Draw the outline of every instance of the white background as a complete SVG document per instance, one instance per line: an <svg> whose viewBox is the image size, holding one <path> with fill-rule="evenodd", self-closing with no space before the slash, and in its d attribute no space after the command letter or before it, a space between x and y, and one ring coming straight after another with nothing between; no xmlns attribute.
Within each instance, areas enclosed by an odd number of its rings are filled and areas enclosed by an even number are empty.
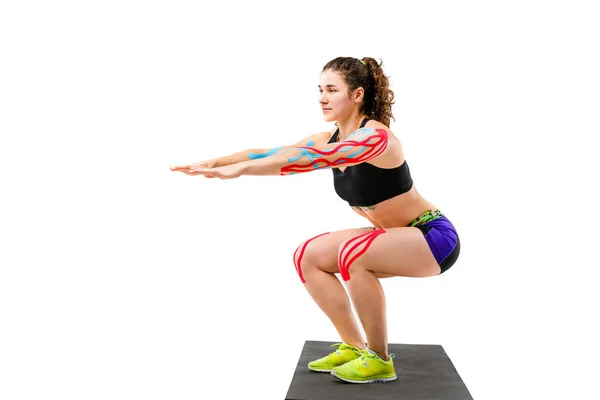
<svg viewBox="0 0 600 400"><path fill-rule="evenodd" d="M597 170L595 139L600 131L599 14L592 2L563 1L345 2L223 2L203 5L194 1L150 1L56 2L6 1L0 7L0 169L2 189L0 213L0 399L284 399L305 340L339 340L332 326L308 296L293 267L292 253L303 240L326 231L366 225L334 192L330 170L287 177L244 177L232 181L210 180L169 171L169 167L244 150L286 145L332 126L324 122L317 103L319 74L324 63L337 56L381 58L396 96L392 129L402 142L418 190L453 220L463 240L460 261L444 276L427 279L396 278L382 281L387 295L390 343L441 343L475 399L597 398L598 348Z"/></svg>

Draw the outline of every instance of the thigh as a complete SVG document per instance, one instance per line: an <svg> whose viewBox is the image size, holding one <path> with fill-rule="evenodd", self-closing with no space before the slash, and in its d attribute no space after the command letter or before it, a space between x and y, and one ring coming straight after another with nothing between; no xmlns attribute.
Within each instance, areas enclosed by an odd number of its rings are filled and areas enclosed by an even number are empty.
<svg viewBox="0 0 600 400"><path fill-rule="evenodd" d="M369 235L352 238L340 246L340 253L342 277L346 280L350 279L354 268L364 268L374 273L379 277L401 276L416 277L434 276L440 274L440 267L436 261L424 236L416 227L400 227L374 231L374 238L370 240Z"/></svg>
<svg viewBox="0 0 600 400"><path fill-rule="evenodd" d="M372 227L356 228L324 233L304 241L296 250L294 254L294 262L296 266L301 265L303 269L309 265L320 269L327 272L335 273L339 273L338 258L339 248L342 243L358 235L375 230L373 226Z"/></svg>

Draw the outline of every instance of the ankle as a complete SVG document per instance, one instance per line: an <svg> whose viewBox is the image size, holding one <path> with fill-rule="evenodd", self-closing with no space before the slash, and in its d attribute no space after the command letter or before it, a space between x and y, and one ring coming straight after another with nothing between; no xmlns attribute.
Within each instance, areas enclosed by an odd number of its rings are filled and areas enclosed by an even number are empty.
<svg viewBox="0 0 600 400"><path fill-rule="evenodd" d="M368 352L377 356L386 362L389 361L389 358L387 354L383 353L377 352L369 348L366 348L367 352Z"/></svg>
<svg viewBox="0 0 600 400"><path fill-rule="evenodd" d="M362 351L366 350L366 346L364 343L362 344L354 342L342 342L348 345L356 348Z"/></svg>

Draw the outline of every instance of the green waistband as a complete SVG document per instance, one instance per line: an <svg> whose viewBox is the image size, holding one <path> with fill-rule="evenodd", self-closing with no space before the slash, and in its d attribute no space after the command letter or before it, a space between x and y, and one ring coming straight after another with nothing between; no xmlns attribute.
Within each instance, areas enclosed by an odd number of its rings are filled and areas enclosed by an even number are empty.
<svg viewBox="0 0 600 400"><path fill-rule="evenodd" d="M413 220L408 226L411 227L422 225L426 223L437 219L443 216L442 212L441 211L437 209L432 209L434 210L429 210L425 212Z"/></svg>

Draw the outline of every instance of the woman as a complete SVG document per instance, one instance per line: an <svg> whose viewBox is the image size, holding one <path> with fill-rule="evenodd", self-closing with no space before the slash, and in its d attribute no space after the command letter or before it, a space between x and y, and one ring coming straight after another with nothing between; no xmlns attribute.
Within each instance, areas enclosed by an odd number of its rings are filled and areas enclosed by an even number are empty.
<svg viewBox="0 0 600 400"><path fill-rule="evenodd" d="M359 214L374 226L320 234L302 243L294 253L294 263L301 280L311 296L335 326L342 341L335 352L308 364L311 370L330 373L343 381L357 383L385 382L396 379L393 361L388 353L385 297L379 279L393 276L426 277L443 273L455 263L460 250L459 238L452 224L435 206L420 195L413 184L401 144L389 128L394 95L379 63L371 58L339 57L326 64L320 76L320 103L326 121L336 122L337 129L312 135L294 145L265 150L249 150L218 159L170 168L191 175L203 175L208 178L232 179L244 175L286 175L329 168L333 170L335 191ZM367 339L366 346L351 310L350 298L363 327ZM340 274L348 289L349 298L336 273Z"/></svg>

